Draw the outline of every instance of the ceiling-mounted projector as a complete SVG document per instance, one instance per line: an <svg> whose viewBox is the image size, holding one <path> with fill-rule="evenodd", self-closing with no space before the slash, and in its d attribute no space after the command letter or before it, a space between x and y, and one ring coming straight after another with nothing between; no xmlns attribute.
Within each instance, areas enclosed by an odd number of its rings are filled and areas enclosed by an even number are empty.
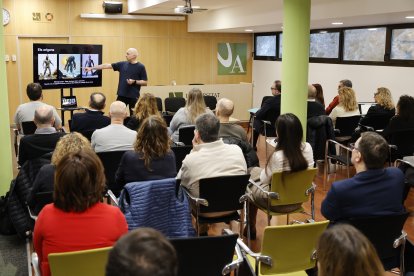
<svg viewBox="0 0 414 276"><path fill-rule="evenodd" d="M174 10L175 13L193 14L191 13L193 13L193 9L189 6L182 6L180 7L176 7Z"/></svg>

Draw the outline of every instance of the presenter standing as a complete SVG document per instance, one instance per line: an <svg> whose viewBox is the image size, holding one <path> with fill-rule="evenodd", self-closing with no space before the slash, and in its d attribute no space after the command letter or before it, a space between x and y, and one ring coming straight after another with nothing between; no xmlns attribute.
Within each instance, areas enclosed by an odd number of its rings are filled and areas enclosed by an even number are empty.
<svg viewBox="0 0 414 276"><path fill-rule="evenodd" d="M126 53L126 61L122 61L110 64L101 64L96 66L88 67L84 68L85 72L90 72L88 71L95 70L112 69L115 71L119 71L119 80L117 94L117 101L121 101L128 105L131 114L134 107L139 97L140 90L141 86L147 86L147 75L145 67L143 64L137 61L138 51L134 48L129 48Z"/></svg>

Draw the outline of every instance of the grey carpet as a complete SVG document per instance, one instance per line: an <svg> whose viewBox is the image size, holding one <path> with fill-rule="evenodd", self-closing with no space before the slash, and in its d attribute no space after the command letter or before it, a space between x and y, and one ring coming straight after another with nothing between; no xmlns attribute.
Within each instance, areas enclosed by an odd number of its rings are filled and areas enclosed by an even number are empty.
<svg viewBox="0 0 414 276"><path fill-rule="evenodd" d="M7 236L0 235L0 276L23 276L28 275L27 259L26 250L26 245L25 241L17 237L17 235Z"/></svg>

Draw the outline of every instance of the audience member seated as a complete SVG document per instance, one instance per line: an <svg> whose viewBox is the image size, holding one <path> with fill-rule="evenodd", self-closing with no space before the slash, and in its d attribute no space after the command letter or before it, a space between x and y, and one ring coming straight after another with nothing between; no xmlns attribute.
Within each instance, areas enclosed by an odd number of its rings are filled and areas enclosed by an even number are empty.
<svg viewBox="0 0 414 276"><path fill-rule="evenodd" d="M326 115L330 115L330 114L335 107L339 104L339 95L335 96L331 103L328 106L325 111L326 113ZM338 93L340 89L345 87L352 88L352 83L350 80L344 79L346 80L341 80L338 85Z"/></svg>
<svg viewBox="0 0 414 276"><path fill-rule="evenodd" d="M110 109L109 115L111 119L111 124L108 126L101 129L97 129L92 135L91 141L92 147L96 152L121 151L133 150L133 144L136 138L136 131L129 129L122 124L127 115L127 109L125 103L120 101L116 101L111 104Z"/></svg>
<svg viewBox="0 0 414 276"><path fill-rule="evenodd" d="M366 115L361 118L360 123L362 125L371 127L376 130L383 129L387 126L390 119L392 117L395 115L395 109L392 97L390 90L384 87L380 87L374 95L374 99L376 104L370 107Z"/></svg>
<svg viewBox="0 0 414 276"><path fill-rule="evenodd" d="M247 166L241 150L238 146L225 144L218 136L220 126L220 122L213 114L205 113L196 118L196 129L194 133L193 146L193 150L185 158L182 163L182 167L178 173L177 179L181 179L181 185L187 189L193 197L199 197L199 179L232 175L242 175L247 173ZM218 216L227 214L230 212L218 213L200 214L200 216ZM200 225L200 233L206 233L208 229L207 225Z"/></svg>
<svg viewBox="0 0 414 276"><path fill-rule="evenodd" d="M360 115L357 102L355 95L355 93L353 89L348 87L344 87L344 88L339 89L338 93L339 95L339 102L337 106L333 109L329 116L332 120L333 124L335 125L337 117L348 117L358 115Z"/></svg>
<svg viewBox="0 0 414 276"><path fill-rule="evenodd" d="M229 122L230 117L233 113L234 109L234 103L230 100L226 98L222 98L217 102L216 109L216 115L220 122L219 138L222 138L224 143L229 144L234 144L238 145L241 149L245 158L246 162L248 168L259 166L259 161L256 153L250 144L247 139L246 131L241 126L234 123Z"/></svg>
<svg viewBox="0 0 414 276"><path fill-rule="evenodd" d="M70 129L73 133L75 131L82 134L91 135L94 130L103 128L110 124L110 118L104 115L103 109L105 108L106 102L106 98L103 93L95 92L90 95L89 106L88 110L87 108L84 113L77 113L73 114Z"/></svg>
<svg viewBox="0 0 414 276"><path fill-rule="evenodd" d="M144 120L138 132L133 151L127 151L122 157L115 178L118 187L123 187L126 183L151 180L157 180L167 178L172 178L176 176L176 164L174 152L170 149L170 141L166 124L162 117L156 115L152 115Z"/></svg>
<svg viewBox="0 0 414 276"><path fill-rule="evenodd" d="M206 113L214 114L211 110L206 107L203 96L202 91L198 88L192 88L188 94L187 102L185 107L179 109L174 115L170 123L170 127L171 137L174 142L179 142L179 128L188 125L194 125L197 117L202 114L208 112Z"/></svg>
<svg viewBox="0 0 414 276"><path fill-rule="evenodd" d="M323 92L323 88L322 88L321 84L317 83L313 84L311 84L315 87L316 91L316 95L315 97L316 101L320 103L324 106L325 106L324 96Z"/></svg>
<svg viewBox="0 0 414 276"><path fill-rule="evenodd" d="M253 124L253 146L256 150L257 145L257 141L260 133L264 134L264 127L266 127L266 134L269 136L275 136L275 131L274 126L276 121L280 114L281 100L281 82L276 80L270 88L273 96L265 100L262 104L261 108L256 112L255 117ZM264 125L263 121L269 121L271 125Z"/></svg>
<svg viewBox="0 0 414 276"><path fill-rule="evenodd" d="M387 160L389 151L388 144L382 136L374 132L364 132L357 141L352 151L351 161L354 166L357 174L351 178L339 181L333 183L324 200L321 207L321 214L332 222L361 217L379 216L397 214L404 212L404 208L402 202L404 187L404 175L400 169L394 167L384 168L384 164Z"/></svg>
<svg viewBox="0 0 414 276"><path fill-rule="evenodd" d="M237 138L244 141L247 141L247 135L245 130L240 125L229 122L230 118L233 113L234 109L234 103L230 100L226 98L222 98L217 102L216 109L216 115L220 122L219 137L226 137L228 136Z"/></svg>
<svg viewBox="0 0 414 276"><path fill-rule="evenodd" d="M48 261L48 254L53 253L67 252L91 249L111 246L124 234L129 230L124 216L118 208L101 202L105 186L105 177L102 165L97 155L92 150L84 149L76 153L70 153L63 157L56 165L56 170L54 192L54 203L46 205L40 213L36 222L33 237L34 250L38 254L40 267L42 276L47 276L51 275Z"/></svg>
<svg viewBox="0 0 414 276"><path fill-rule="evenodd" d="M388 126L383 131L382 135L388 139L389 139L392 134L399 131L403 130L414 129L414 97L407 95L402 95L399 99L396 108L396 115L390 119Z"/></svg>
<svg viewBox="0 0 414 276"><path fill-rule="evenodd" d="M347 276L351 275L370 276L378 276L385 275L384 269L374 247L368 239L359 231L351 225L341 224L329 228L325 231L321 235L317 245L318 267L318 276Z"/></svg>
<svg viewBox="0 0 414 276"><path fill-rule="evenodd" d="M317 90L313 85L308 85L308 91L307 110L307 119L311 118L312 117L323 115L325 115L325 109L323 105L319 102L316 100Z"/></svg>
<svg viewBox="0 0 414 276"><path fill-rule="evenodd" d="M160 112L158 111L157 102L157 101L154 95L150 93L145 93L140 95L140 97L135 107L134 113L135 114L130 117L130 119L126 125L129 128L133 130L138 131L139 128L143 121L147 118L152 115L156 115L161 116Z"/></svg>
<svg viewBox="0 0 414 276"><path fill-rule="evenodd" d="M108 262L106 268L106 276L133 276L137 275L144 276L176 276L178 272L178 258L175 249L169 241L159 232L150 228L140 228L130 232L119 239L109 254Z"/></svg>
<svg viewBox="0 0 414 276"><path fill-rule="evenodd" d="M46 104L42 102L43 97L41 84L37 83L29 83L26 88L26 92L30 102L19 105L14 116L14 121L18 130L21 131L22 129L21 123L28 121L34 121L34 114L36 109L41 106L46 105ZM60 129L62 126L62 122L55 108L50 106L52 108L54 120L54 125L53 125L56 129Z"/></svg>
<svg viewBox="0 0 414 276"><path fill-rule="evenodd" d="M314 165L313 153L312 148L309 143L302 142L303 136L303 131L302 126L297 116L291 113L287 113L279 116L276 122L276 132L278 137L274 153L268 158L265 169L255 168L251 173L252 179L255 181L259 180L260 181L259 185L265 190L269 191L271 182L272 174L278 171L284 171L295 172L312 168ZM256 217L258 208L254 204L250 203L249 208L249 220L251 232L251 237L255 239L256 233ZM252 189L252 193L254 202L259 205L265 207L267 206L267 200L260 190L251 185L248 189ZM287 212L298 209L297 203L292 205L278 206L274 206L272 211L277 212Z"/></svg>
<svg viewBox="0 0 414 276"><path fill-rule="evenodd" d="M62 132L57 132L53 126L54 124L53 107L48 105L43 104L38 107L34 112L34 121L37 127L36 132L32 135L27 135L21 138L19 148L18 164L22 165L28 160L34 159L40 157L45 154L51 152L55 149L57 141L66 134Z"/></svg>
<svg viewBox="0 0 414 276"><path fill-rule="evenodd" d="M73 153L86 148L91 150L91 146L89 141L83 136L77 132L73 132L64 136L58 141L55 149L52 156L51 160L51 164L43 165L37 175L27 201L28 204L36 215L37 215L44 206L36 202L36 194L43 192L53 192L54 186L54 181L55 169L58 162L65 156L70 153Z"/></svg>

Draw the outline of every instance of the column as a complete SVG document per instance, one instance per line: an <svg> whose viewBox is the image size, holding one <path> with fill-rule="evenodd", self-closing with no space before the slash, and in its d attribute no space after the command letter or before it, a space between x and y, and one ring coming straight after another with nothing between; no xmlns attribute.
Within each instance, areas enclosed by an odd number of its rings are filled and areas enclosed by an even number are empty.
<svg viewBox="0 0 414 276"><path fill-rule="evenodd" d="M307 98L308 72L309 56L310 34L310 14L311 0L284 0L284 4L283 11L284 15L283 24L283 45L282 68L282 100L281 113L292 113L299 117L304 129L304 140L306 136Z"/></svg>
<svg viewBox="0 0 414 276"><path fill-rule="evenodd" d="M13 176L12 165L12 153L10 133L9 114L7 79L6 68L4 60L5 53L4 38L3 34L4 32L4 28L2 25L0 28L0 55L1 59L0 66L0 80L1 78L0 87L0 142L1 140L0 149L0 195L4 194L8 191L10 182ZM0 1L0 7L3 8L3 1Z"/></svg>

